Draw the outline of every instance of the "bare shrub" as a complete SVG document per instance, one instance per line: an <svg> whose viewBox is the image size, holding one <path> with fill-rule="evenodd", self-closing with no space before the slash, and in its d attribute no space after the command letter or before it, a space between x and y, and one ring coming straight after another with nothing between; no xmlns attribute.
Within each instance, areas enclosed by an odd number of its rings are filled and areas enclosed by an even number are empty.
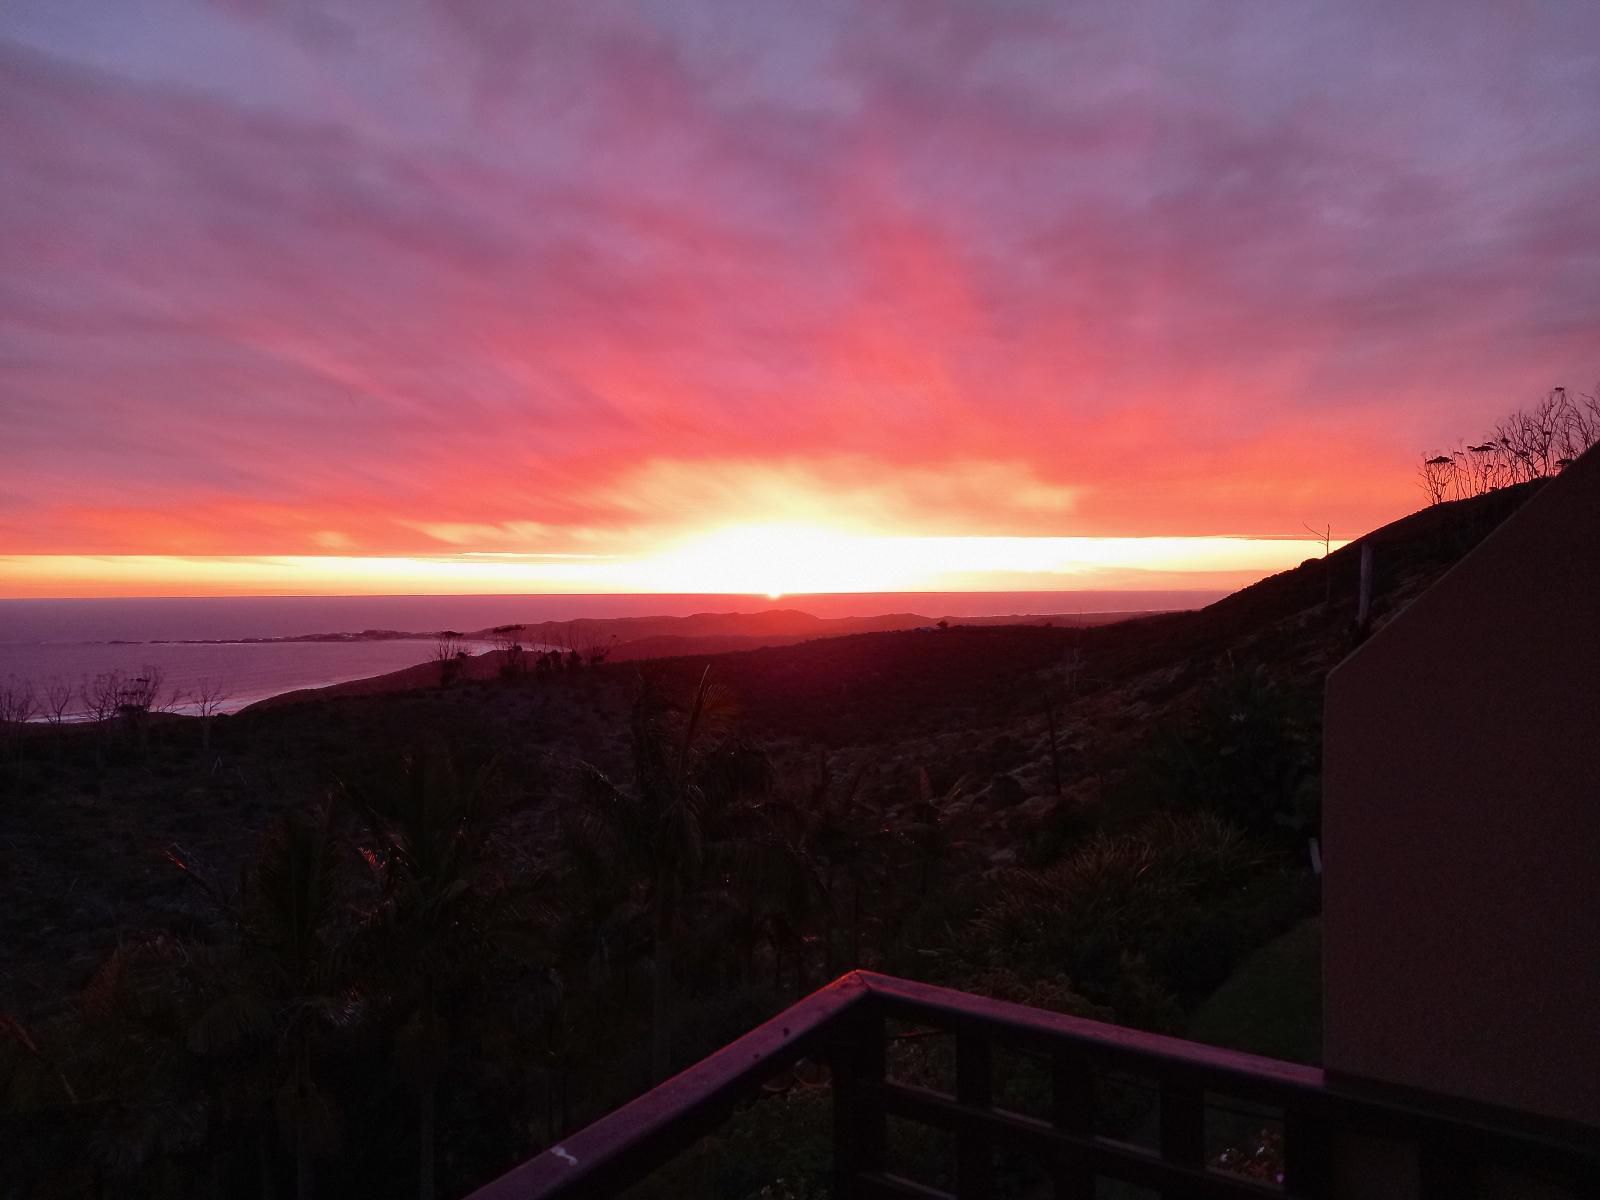
<svg viewBox="0 0 1600 1200"><path fill-rule="evenodd" d="M509 679L520 678L528 670L528 657L519 639L521 627L517 625L496 626L492 631L495 648L500 654L499 672L502 678Z"/></svg>
<svg viewBox="0 0 1600 1200"><path fill-rule="evenodd" d="M602 641L596 633L586 640L578 651L583 662L590 667L596 667L605 662L617 638L613 634L610 639Z"/></svg>
<svg viewBox="0 0 1600 1200"><path fill-rule="evenodd" d="M433 660L439 663L439 683L441 687L447 687L459 677L463 662L468 657L463 634L459 632L445 630L437 635L433 652Z"/></svg>
<svg viewBox="0 0 1600 1200"><path fill-rule="evenodd" d="M1420 479L1430 504L1437 505L1450 498L1454 487L1455 461L1450 455L1438 455L1424 460L1419 469Z"/></svg>
<svg viewBox="0 0 1600 1200"><path fill-rule="evenodd" d="M20 754L20 740L24 725L36 715L38 708L33 683L11 676L0 687L0 744L16 745Z"/></svg>
<svg viewBox="0 0 1600 1200"><path fill-rule="evenodd" d="M1565 387L1554 387L1529 408L1518 410L1497 423L1487 438L1451 452L1425 458L1419 468L1419 481L1431 504L1481 495L1498 488L1554 476L1600 440L1600 393L1572 395Z"/></svg>
<svg viewBox="0 0 1600 1200"><path fill-rule="evenodd" d="M209 750L212 721L230 695L219 681L209 678L202 678L197 682L192 697L196 712L201 721L202 749Z"/></svg>
<svg viewBox="0 0 1600 1200"><path fill-rule="evenodd" d="M160 711L164 674L160 667L148 664L141 667L138 675L122 677L122 684L117 694L115 712L131 723L137 723L152 711Z"/></svg>
<svg viewBox="0 0 1600 1200"><path fill-rule="evenodd" d="M64 723L67 711L71 707L75 692L73 685L68 681L59 677L54 677L46 684L41 701L41 714L51 726L58 728Z"/></svg>
<svg viewBox="0 0 1600 1200"><path fill-rule="evenodd" d="M31 719L38 712L37 698L31 681L20 680L14 676L8 676L4 683L0 685L0 725L22 725Z"/></svg>
<svg viewBox="0 0 1600 1200"><path fill-rule="evenodd" d="M97 723L106 722L117 713L119 700L125 682L122 671L112 671L89 677L85 675L80 686L80 694L86 718Z"/></svg>

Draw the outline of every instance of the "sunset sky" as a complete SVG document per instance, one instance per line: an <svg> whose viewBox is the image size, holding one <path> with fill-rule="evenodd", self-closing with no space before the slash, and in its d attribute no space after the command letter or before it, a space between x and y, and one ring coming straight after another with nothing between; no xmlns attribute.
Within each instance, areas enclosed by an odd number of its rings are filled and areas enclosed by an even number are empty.
<svg viewBox="0 0 1600 1200"><path fill-rule="evenodd" d="M900 2L607 4L252 0L4 0L0 19L0 596L432 591L838 591L867 589L1235 586L1316 553L1304 524L1350 538L1421 505L1414 464L1559 384L1591 391L1600 361L1600 3L1069 4Z"/></svg>

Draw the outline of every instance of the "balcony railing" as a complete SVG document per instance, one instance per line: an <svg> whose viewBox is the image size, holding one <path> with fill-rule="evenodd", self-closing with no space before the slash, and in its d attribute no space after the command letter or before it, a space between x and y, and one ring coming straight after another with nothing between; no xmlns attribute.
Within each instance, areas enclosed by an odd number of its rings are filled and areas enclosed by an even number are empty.
<svg viewBox="0 0 1600 1200"><path fill-rule="evenodd" d="M1167 1198L1326 1198L1375 1195L1367 1175L1383 1171L1385 1191L1430 1200L1465 1200L1507 1176L1556 1190L1536 1194L1600 1198L1600 1142L1590 1130L1497 1109L1342 1080L1317 1069L1117 1027L858 970L845 975L695 1065L472 1194L471 1200L542 1200L613 1195L642 1179L712 1130L770 1077L806 1058L826 1060L832 1071L833 1195L838 1200L869 1197L986 1198L995 1194L997 1148L1022 1151L1042 1166L1058 1198L1093 1198L1097 1179L1123 1181ZM1207 1114L1242 1104L1271 1110L1282 1129L1282 1178L1265 1183L1218 1167L1208 1149ZM946 1131L955 1141L954 1193L930 1187L887 1170L887 1127L891 1118ZM955 1045L954 1091L937 1091L895 1080L887 1066L891 1021L951 1035ZM1154 1087L1152 1145L1139 1145L1097 1132L1097 1099L1108 1078L1144 1080ZM1051 1104L1048 1117L1013 1112L996 1104L996 1050L1048 1064Z"/></svg>

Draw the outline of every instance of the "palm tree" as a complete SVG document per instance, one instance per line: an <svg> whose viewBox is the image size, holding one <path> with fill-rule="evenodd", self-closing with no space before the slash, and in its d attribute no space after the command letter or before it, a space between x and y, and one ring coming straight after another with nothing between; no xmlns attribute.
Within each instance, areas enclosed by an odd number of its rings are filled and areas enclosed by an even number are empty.
<svg viewBox="0 0 1600 1200"><path fill-rule="evenodd" d="M515 869L510 843L499 836L508 811L491 765L464 774L442 751L403 756L375 788L345 788L363 815L367 840L360 850L379 886L381 901L362 941L391 990L389 1005L399 1023L394 1044L397 1061L417 1092L419 1138L418 1196L430 1200L436 1188L436 1111L439 1086L449 1059L451 1016L475 991L475 982L488 978L492 964L509 956L525 964L548 957L542 933L550 918L542 872Z"/></svg>
<svg viewBox="0 0 1600 1200"><path fill-rule="evenodd" d="M770 856L761 873L774 905L774 930L813 928L822 945L824 974L830 978L839 971L841 926L848 926L848 936L843 956L854 967L862 961L861 927L862 899L867 877L873 870L882 832L875 814L858 800L868 767L861 765L841 789L834 786L833 772L825 754L819 752L816 773L810 780L782 789L769 805L769 824L779 838L781 854ZM797 970L797 990L805 983Z"/></svg>
<svg viewBox="0 0 1600 1200"><path fill-rule="evenodd" d="M859 967L863 963L862 930L862 899L868 876L879 870L885 832L879 815L859 799L868 768L865 762L852 776L842 794L832 789L826 769L819 783L811 815L809 838L826 864L828 906L836 929L840 916L841 903L837 874L841 869L850 886L848 966ZM831 951L833 940L831 929L828 943ZM830 962L828 975L836 973Z"/></svg>
<svg viewBox="0 0 1600 1200"><path fill-rule="evenodd" d="M242 874L236 895L216 885L177 849L168 856L209 897L224 921L223 937L215 942L163 935L119 949L91 985L86 1002L92 1012L122 1028L121 1058L142 1041L146 1072L161 1061L187 1062L210 1120L251 1124L258 1128L263 1196L270 1194L269 1113L292 1148L296 1196L305 1200L314 1193L313 1157L330 1149L336 1137L336 1109L315 1068L320 1045L328 1035L350 1030L364 1017L368 997L348 978L346 948L365 915L340 868L344 844L336 829L333 806L325 803L304 814L292 814L264 836L256 862ZM138 1040L130 1037L127 1022L131 1016L141 1030ZM149 1088L146 1078L133 1089L137 1096Z"/></svg>
<svg viewBox="0 0 1600 1200"><path fill-rule="evenodd" d="M968 779L964 776L956 780L942 796L935 794L926 768L917 768L918 799L911 809L912 820L898 830L899 837L913 851L919 883L918 900L927 899L935 870L945 862L952 853L966 845L960 837L953 807L963 794Z"/></svg>
<svg viewBox="0 0 1600 1200"><path fill-rule="evenodd" d="M705 784L711 775L701 740L717 733L733 710L726 693L710 683L708 666L680 719L653 686L646 683L632 708L631 723L634 781L632 789L621 788L593 767L586 769L582 801L568 833L581 855L600 854L623 879L642 882L650 925L651 955L651 1035L650 1072L653 1083L666 1077L670 1059L671 948L682 906L702 884L706 862L708 805Z"/></svg>

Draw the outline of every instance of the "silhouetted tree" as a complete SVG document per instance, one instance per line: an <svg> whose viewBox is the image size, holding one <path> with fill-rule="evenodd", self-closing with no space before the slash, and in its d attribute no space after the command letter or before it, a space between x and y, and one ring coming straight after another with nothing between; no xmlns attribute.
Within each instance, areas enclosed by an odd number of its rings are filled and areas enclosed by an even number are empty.
<svg viewBox="0 0 1600 1200"><path fill-rule="evenodd" d="M506 679L520 678L527 670L527 656L519 638L521 627L516 625L496 626L493 631L494 645L500 656L499 674Z"/></svg>
<svg viewBox="0 0 1600 1200"><path fill-rule="evenodd" d="M303 1200L313 1194L313 1157L330 1153L339 1138L336 1106L317 1063L324 1039L354 1029L365 1013L368 996L348 979L345 951L364 914L340 865L345 850L328 804L286 818L263 836L257 856L233 893L211 881L186 854L175 847L167 856L208 897L221 924L213 936L160 933L123 942L98 971L85 991L81 1006L99 1065L98 1093L107 1106L99 1141L113 1168L126 1171L176 1151L225 1154L224 1131L248 1134L258 1147L254 1174L265 1196L271 1195L273 1128L289 1148L296 1194Z"/></svg>
<svg viewBox="0 0 1600 1200"><path fill-rule="evenodd" d="M123 689L123 676L120 670L98 674L92 677L84 676L80 685L80 697L83 703L86 717L95 723L105 723L116 714L120 696Z"/></svg>
<svg viewBox="0 0 1600 1200"><path fill-rule="evenodd" d="M912 819L899 826L895 832L900 841L912 851L919 898L924 900L928 896L935 870L947 861L952 852L962 845L961 830L952 808L963 793L967 783L966 777L959 778L941 794L936 794L926 768L920 767L916 771L917 799L911 809Z"/></svg>
<svg viewBox="0 0 1600 1200"><path fill-rule="evenodd" d="M12 676L0 684L0 743L20 753L23 726L36 715L38 708L37 700L32 683Z"/></svg>
<svg viewBox="0 0 1600 1200"><path fill-rule="evenodd" d="M1554 475L1600 440L1600 394L1572 395L1564 386L1554 387L1530 408L1517 410L1496 424L1489 437L1448 454L1425 458L1418 472L1430 504L1480 495L1494 489Z"/></svg>
<svg viewBox="0 0 1600 1200"><path fill-rule="evenodd" d="M869 881L880 871L885 838L881 817L860 799L868 769L863 763L840 788L836 786L826 754L819 752L816 776L800 794L784 796L775 813L775 825L789 847L794 867L775 877L791 879L786 915L798 923L820 918L824 973L831 978L839 968L838 932L845 929L844 966L863 966L863 899ZM821 896L821 906L811 904L811 893Z"/></svg>
<svg viewBox="0 0 1600 1200"><path fill-rule="evenodd" d="M158 665L147 664L141 667L137 675L121 675L115 697L115 712L125 726L134 736L142 748L148 737L148 719L151 712L164 710L176 705L181 695L175 688L171 693L163 693L164 672Z"/></svg>
<svg viewBox="0 0 1600 1200"><path fill-rule="evenodd" d="M220 682L208 677L200 679L196 685L193 698L196 714L201 722L202 750L209 750L213 718L217 715L230 696Z"/></svg>
<svg viewBox="0 0 1600 1200"><path fill-rule="evenodd" d="M702 787L703 741L719 732L732 710L726 693L712 685L706 667L685 714L674 714L654 686L646 683L634 705L631 720L634 779L632 788L621 788L592 767L585 774L584 798L572 833L591 846L603 845L614 867L626 879L643 881L651 920L652 972L650 1069L653 1080L665 1079L670 1061L671 1027L671 948L683 904L701 882L706 856L706 798Z"/></svg>
<svg viewBox="0 0 1600 1200"><path fill-rule="evenodd" d="M361 853L377 880L382 898L366 935L391 990L390 1006L398 1023L394 1047L396 1067L416 1091L418 1110L418 1197L431 1200L438 1180L435 1159L437 1093L451 1050L451 1030L462 1006L495 965L509 956L523 963L541 957L540 930L548 909L537 872L515 877L504 860L509 848L499 837L507 808L491 767L463 773L441 750L405 755L373 786L346 789L363 815L367 838Z"/></svg>
<svg viewBox="0 0 1600 1200"><path fill-rule="evenodd" d="M68 681L59 677L53 677L45 687L41 704L42 714L51 726L58 729L64 723L66 712L70 709L75 692L73 685Z"/></svg>
<svg viewBox="0 0 1600 1200"><path fill-rule="evenodd" d="M1437 505L1450 498L1455 476L1455 460L1449 455L1437 455L1424 459L1419 469L1419 476L1430 504Z"/></svg>

